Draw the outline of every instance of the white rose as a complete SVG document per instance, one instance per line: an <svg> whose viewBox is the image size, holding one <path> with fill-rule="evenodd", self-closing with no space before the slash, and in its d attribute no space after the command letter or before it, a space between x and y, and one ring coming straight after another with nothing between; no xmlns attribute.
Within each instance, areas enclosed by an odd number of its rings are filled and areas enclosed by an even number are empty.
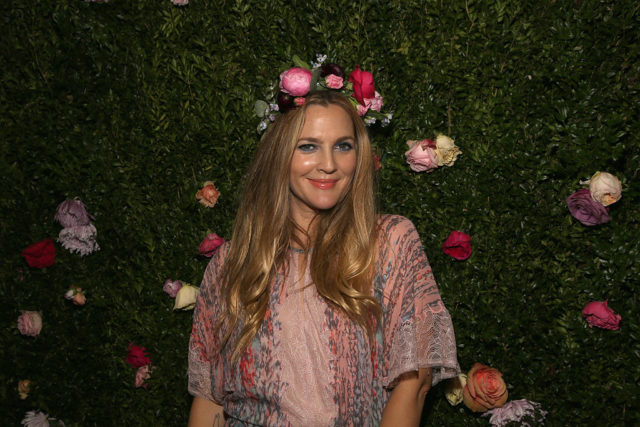
<svg viewBox="0 0 640 427"><path fill-rule="evenodd" d="M175 300L174 310L182 309L183 310L189 310L194 308L197 297L199 293L199 288L188 284L184 284L180 289L176 295Z"/></svg>
<svg viewBox="0 0 640 427"><path fill-rule="evenodd" d="M621 196L622 187L620 181L611 173L597 171L592 177L589 183L589 188L592 198L604 206L607 206L619 200Z"/></svg>
<svg viewBox="0 0 640 427"><path fill-rule="evenodd" d="M463 400L463 390L466 384L467 380L467 374L459 374L458 376L449 380L446 385L445 392L445 396L448 402L453 406L460 404Z"/></svg>

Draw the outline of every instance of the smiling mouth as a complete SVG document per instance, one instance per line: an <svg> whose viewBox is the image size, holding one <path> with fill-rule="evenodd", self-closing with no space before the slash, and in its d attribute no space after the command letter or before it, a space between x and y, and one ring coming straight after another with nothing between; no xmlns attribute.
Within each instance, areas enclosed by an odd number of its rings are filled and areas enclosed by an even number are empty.
<svg viewBox="0 0 640 427"><path fill-rule="evenodd" d="M334 188L338 180L334 179L309 179L310 183L317 188L324 190L328 190Z"/></svg>

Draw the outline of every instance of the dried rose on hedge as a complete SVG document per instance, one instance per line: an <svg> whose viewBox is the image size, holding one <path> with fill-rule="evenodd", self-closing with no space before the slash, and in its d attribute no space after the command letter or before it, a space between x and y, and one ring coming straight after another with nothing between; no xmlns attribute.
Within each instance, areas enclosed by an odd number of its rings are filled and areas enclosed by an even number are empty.
<svg viewBox="0 0 640 427"><path fill-rule="evenodd" d="M591 328L594 326L604 329L611 330L617 330L620 328L621 316L608 307L608 300L602 301L593 301L589 303L583 308L582 313L583 316Z"/></svg>
<svg viewBox="0 0 640 427"><path fill-rule="evenodd" d="M93 217L88 213L85 204L77 198L73 199L69 199L62 202L58 205L54 219L64 228L82 226L90 225L90 221Z"/></svg>
<svg viewBox="0 0 640 427"><path fill-rule="evenodd" d="M55 249L53 241L49 238L46 238L29 246L22 251L21 254L25 259L27 263L30 267L42 269L53 265L55 261Z"/></svg>
<svg viewBox="0 0 640 427"><path fill-rule="evenodd" d="M589 181L589 190L591 195L594 200L600 203L604 206L607 206L618 201L621 197L622 187L620 182L617 177L609 173L597 171Z"/></svg>
<svg viewBox="0 0 640 427"><path fill-rule="evenodd" d="M463 400L465 405L474 412L485 412L490 409L503 406L508 398L508 392L501 373L495 369L479 363L475 363L467 375L467 382L463 390Z"/></svg>
<svg viewBox="0 0 640 427"><path fill-rule="evenodd" d="M135 368L138 368L142 366L147 365L151 363L150 359L146 353L146 348L138 346L130 342L128 348L129 352L125 360L129 364Z"/></svg>
<svg viewBox="0 0 640 427"><path fill-rule="evenodd" d="M470 240L470 236L465 233L453 230L444 243L442 249L444 253L458 260L466 260L471 255L472 251Z"/></svg>
<svg viewBox="0 0 640 427"><path fill-rule="evenodd" d="M21 311L21 315L18 317L17 326L20 333L27 336L36 337L40 334L42 327L42 318L39 312L35 311Z"/></svg>
<svg viewBox="0 0 640 427"><path fill-rule="evenodd" d="M217 202L220 195L220 193L217 189L212 181L206 181L201 189L197 191L195 196L199 201L202 205L213 208Z"/></svg>

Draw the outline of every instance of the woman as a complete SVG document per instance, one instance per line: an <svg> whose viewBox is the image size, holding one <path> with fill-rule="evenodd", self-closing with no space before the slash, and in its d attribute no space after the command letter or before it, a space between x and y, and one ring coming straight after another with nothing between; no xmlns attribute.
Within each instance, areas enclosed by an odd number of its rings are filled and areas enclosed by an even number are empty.
<svg viewBox="0 0 640 427"><path fill-rule="evenodd" d="M363 122L345 96L329 91L319 91L307 96L304 106L280 115L264 136L249 172L244 193L234 225L233 238L220 248L207 267L196 307L189 351L189 390L194 396L189 425L223 424L223 409L227 425L393 425L419 425L424 399L431 385L459 373L452 322L441 300L417 232L409 220L398 216L378 216L375 207L373 152Z"/></svg>

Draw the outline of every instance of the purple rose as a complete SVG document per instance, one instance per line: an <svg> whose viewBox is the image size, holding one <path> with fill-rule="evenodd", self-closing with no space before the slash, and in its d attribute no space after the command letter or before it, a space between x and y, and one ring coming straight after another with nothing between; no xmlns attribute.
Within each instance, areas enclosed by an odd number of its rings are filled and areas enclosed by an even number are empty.
<svg viewBox="0 0 640 427"><path fill-rule="evenodd" d="M310 85L312 78L312 72L306 68L298 67L294 67L284 71L280 75L280 90L293 96L305 96L310 90Z"/></svg>
<svg viewBox="0 0 640 427"><path fill-rule="evenodd" d="M167 293L171 298L175 298L182 285L181 281L179 280L172 281L171 279L167 279L164 284L163 287L163 291Z"/></svg>
<svg viewBox="0 0 640 427"><path fill-rule="evenodd" d="M566 200L571 215L583 224L589 226L602 224L610 221L609 209L593 199L589 190L585 188L577 191L569 196Z"/></svg>
<svg viewBox="0 0 640 427"><path fill-rule="evenodd" d="M294 101L294 97L284 92L280 91L277 98L277 104L280 112L285 112L295 108Z"/></svg>
<svg viewBox="0 0 640 427"><path fill-rule="evenodd" d="M89 225L90 221L93 217L88 213L86 207L78 198L64 201L58 205L54 219L61 224L64 228Z"/></svg>
<svg viewBox="0 0 640 427"><path fill-rule="evenodd" d="M345 74L343 68L339 65L334 63L330 63L322 66L320 75L321 77L325 77L332 74L338 77L340 77L344 78Z"/></svg>

